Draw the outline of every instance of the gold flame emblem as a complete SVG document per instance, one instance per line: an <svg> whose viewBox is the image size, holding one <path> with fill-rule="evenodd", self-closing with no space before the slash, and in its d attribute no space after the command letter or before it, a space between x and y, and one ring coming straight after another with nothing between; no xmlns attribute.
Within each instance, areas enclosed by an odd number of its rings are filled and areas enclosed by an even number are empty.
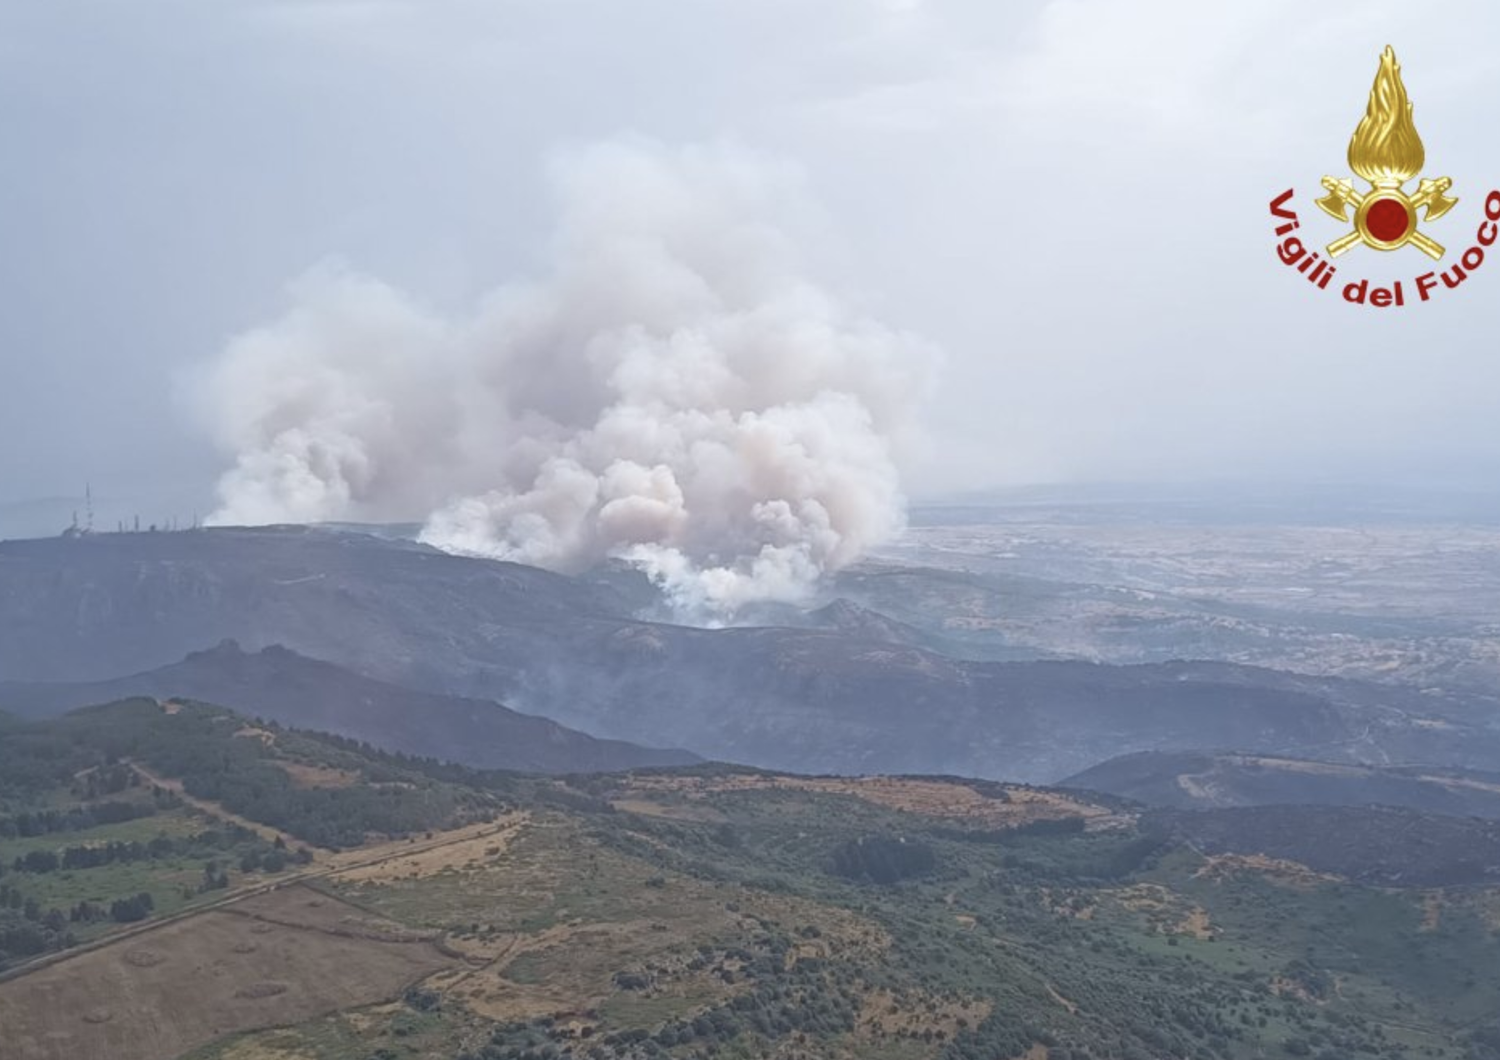
<svg viewBox="0 0 1500 1060"><path fill-rule="evenodd" d="M1372 187L1367 193L1355 189L1352 178L1323 177L1322 184L1329 194L1316 201L1321 210L1344 223L1350 220L1348 210L1352 206L1354 230L1326 246L1329 257L1337 257L1359 243L1383 252L1412 244L1436 261L1444 255L1444 247L1418 230L1418 211L1425 211L1423 219L1432 222L1447 213L1458 201L1446 195L1452 186L1451 178L1421 179L1415 193L1408 195L1401 187L1423 170L1425 150L1412 118L1413 104L1409 101L1393 48L1388 45L1383 52L1365 113L1351 139L1347 155L1350 168Z"/></svg>

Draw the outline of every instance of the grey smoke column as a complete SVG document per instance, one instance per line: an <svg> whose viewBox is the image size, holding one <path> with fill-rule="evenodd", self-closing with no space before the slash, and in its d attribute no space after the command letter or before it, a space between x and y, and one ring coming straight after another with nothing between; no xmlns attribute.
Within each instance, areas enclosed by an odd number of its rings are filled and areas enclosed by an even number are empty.
<svg viewBox="0 0 1500 1060"><path fill-rule="evenodd" d="M650 574L685 610L714 618L756 599L795 599L818 578L899 531L905 515L897 468L936 359L924 342L852 314L798 271L791 242L771 221L797 204L790 176L742 152L724 148L670 151L639 144L608 144L570 157L554 169L563 210L549 279L497 290L467 321L441 320L398 292L369 279L324 269L301 281L287 316L230 344L203 387L204 409L235 465L221 479L215 523L424 518L424 540L448 549L575 571L607 557L624 558Z"/></svg>

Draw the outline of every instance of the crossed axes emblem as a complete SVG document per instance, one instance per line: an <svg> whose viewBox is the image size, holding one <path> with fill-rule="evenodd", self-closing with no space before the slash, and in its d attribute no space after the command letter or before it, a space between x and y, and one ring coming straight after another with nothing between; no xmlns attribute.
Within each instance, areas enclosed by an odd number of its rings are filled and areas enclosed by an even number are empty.
<svg viewBox="0 0 1500 1060"><path fill-rule="evenodd" d="M1351 221L1347 208L1353 206L1355 230L1327 245L1329 257L1337 257L1361 242L1381 250L1393 250L1409 242L1436 261L1444 255L1445 247L1417 230L1417 211L1425 208L1425 221L1434 221L1448 212L1459 201L1445 194L1452 186L1451 178L1421 179L1416 194L1408 196L1395 181L1381 181L1368 193L1357 191L1350 178L1337 179L1326 175L1320 183L1329 195L1316 200L1316 205L1329 215L1343 222ZM1404 214L1404 219L1396 215L1397 209ZM1372 227L1371 213L1377 214Z"/></svg>

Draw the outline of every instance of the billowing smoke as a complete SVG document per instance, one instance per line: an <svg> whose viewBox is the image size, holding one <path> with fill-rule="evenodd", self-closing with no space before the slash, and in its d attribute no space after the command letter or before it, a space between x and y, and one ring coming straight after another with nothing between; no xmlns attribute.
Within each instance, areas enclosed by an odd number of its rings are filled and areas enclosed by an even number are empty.
<svg viewBox="0 0 1500 1060"><path fill-rule="evenodd" d="M751 601L797 599L819 578L900 530L905 512L896 468L934 359L925 344L851 312L799 273L790 240L771 221L798 207L787 173L726 148L672 151L635 144L612 144L573 156L555 169L562 210L551 275L541 283L502 287L465 320L445 319L382 283L325 267L294 286L295 305L283 319L232 342L203 385L205 412L236 465L222 477L216 523L425 519L424 540L446 549L573 571L613 557L646 571L685 611L720 618Z"/></svg>

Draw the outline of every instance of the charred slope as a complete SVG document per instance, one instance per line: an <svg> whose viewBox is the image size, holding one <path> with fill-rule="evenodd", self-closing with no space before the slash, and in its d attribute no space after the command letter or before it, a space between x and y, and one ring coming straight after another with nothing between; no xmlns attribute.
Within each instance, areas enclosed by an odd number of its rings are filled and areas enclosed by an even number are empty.
<svg viewBox="0 0 1500 1060"><path fill-rule="evenodd" d="M521 566L447 555L408 542L306 528L268 528L0 543L0 679L40 681L97 680L165 665L226 638L253 651L276 644L389 683L446 695L504 701L588 732L769 767L819 772L927 772L1051 782L1123 751L1236 747L1275 754L1353 761L1426 761L1480 768L1500 768L1500 734L1417 724L1430 703L1413 691L1222 664L1096 665L1074 662L977 663L892 641L893 630L864 615L834 615L833 629L751 628L704 630L638 621L628 596L605 580L574 579Z"/></svg>
<svg viewBox="0 0 1500 1060"><path fill-rule="evenodd" d="M596 739L543 718L518 713L492 702L415 691L371 679L277 646L246 654L232 640L167 667L111 681L70 684L0 684L0 705L30 717L52 716L90 704L143 696L186 699L232 705L234 709L285 725L359 739L381 749L456 762L468 766L545 773L604 772L644 767L690 764L701 760L688 752L652 749L620 741Z"/></svg>
<svg viewBox="0 0 1500 1060"><path fill-rule="evenodd" d="M1062 785L1117 795L1153 806L1184 809L1291 804L1335 806L1386 806L1447 815L1500 818L1500 775L1475 771L1419 767L1381 767L1256 755L1185 752L1143 752L1115 757L1065 780Z"/></svg>

